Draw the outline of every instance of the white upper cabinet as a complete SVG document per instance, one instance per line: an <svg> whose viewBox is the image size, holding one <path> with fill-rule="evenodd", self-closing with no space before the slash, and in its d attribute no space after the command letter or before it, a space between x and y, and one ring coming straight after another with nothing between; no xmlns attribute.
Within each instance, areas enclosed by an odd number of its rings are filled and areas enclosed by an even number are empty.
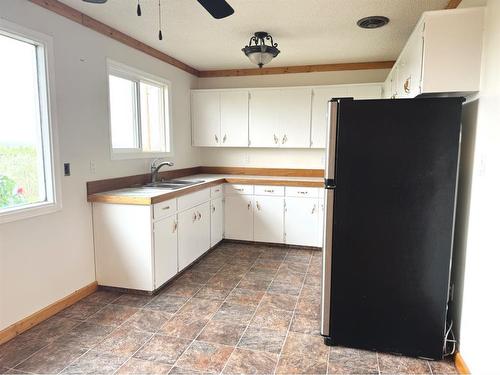
<svg viewBox="0 0 500 375"><path fill-rule="evenodd" d="M280 131L281 131L279 114L280 98L280 89L259 90L250 91L249 120L249 147L279 147L280 143Z"/></svg>
<svg viewBox="0 0 500 375"><path fill-rule="evenodd" d="M328 115L328 101L333 98L338 97L348 97L348 91L347 86L333 86L329 87L313 88L311 134L311 148L326 148L326 139Z"/></svg>
<svg viewBox="0 0 500 375"><path fill-rule="evenodd" d="M192 142L194 146L217 147L248 147L248 91L232 91L204 90L202 91L192 91L191 98L192 128Z"/></svg>
<svg viewBox="0 0 500 375"><path fill-rule="evenodd" d="M484 15L484 7L425 12L422 16L388 77L384 87L384 97L389 98L395 98L414 97L421 94L442 93L456 93L462 95L480 90L480 79Z"/></svg>
<svg viewBox="0 0 500 375"><path fill-rule="evenodd" d="M249 135L250 147L274 147L297 148L308 148L310 144L311 93L311 88L285 88L283 89L260 89L251 91L250 104Z"/></svg>
<svg viewBox="0 0 500 375"><path fill-rule="evenodd" d="M192 131L192 141L194 146L209 146L214 147L219 145L220 141L220 93L215 91L193 91L191 94Z"/></svg>
<svg viewBox="0 0 500 375"><path fill-rule="evenodd" d="M346 85L319 87L313 88L312 110L311 133L311 148L326 148L326 138L328 122L328 101L333 98L346 97L352 97L355 99L380 99L382 95L382 86L379 84L369 84L365 85Z"/></svg>
<svg viewBox="0 0 500 375"><path fill-rule="evenodd" d="M220 93L220 119L221 123L220 140L220 146L229 147L248 147L248 107L249 95L248 91L228 91Z"/></svg>
<svg viewBox="0 0 500 375"><path fill-rule="evenodd" d="M292 89L280 90L279 106L275 109L279 117L279 139L280 147L291 148L308 148L310 144L311 105L311 100L312 90L309 88L294 88Z"/></svg>

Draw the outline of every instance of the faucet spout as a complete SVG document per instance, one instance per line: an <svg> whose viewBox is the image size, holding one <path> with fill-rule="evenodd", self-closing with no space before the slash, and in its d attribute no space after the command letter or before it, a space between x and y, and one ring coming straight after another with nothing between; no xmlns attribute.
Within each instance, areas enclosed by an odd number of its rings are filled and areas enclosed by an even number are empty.
<svg viewBox="0 0 500 375"><path fill-rule="evenodd" d="M172 162L166 161L160 162L160 159L155 159L151 164L151 182L154 183L158 181L158 175L161 168L165 166L172 166L175 164Z"/></svg>

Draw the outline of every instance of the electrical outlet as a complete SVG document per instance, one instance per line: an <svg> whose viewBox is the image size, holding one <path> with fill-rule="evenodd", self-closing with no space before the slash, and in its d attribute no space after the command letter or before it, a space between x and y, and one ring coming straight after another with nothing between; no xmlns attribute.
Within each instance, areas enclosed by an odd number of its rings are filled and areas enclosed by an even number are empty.
<svg viewBox="0 0 500 375"><path fill-rule="evenodd" d="M95 161L91 160L90 161L90 172L91 174L95 174L96 172L96 166Z"/></svg>

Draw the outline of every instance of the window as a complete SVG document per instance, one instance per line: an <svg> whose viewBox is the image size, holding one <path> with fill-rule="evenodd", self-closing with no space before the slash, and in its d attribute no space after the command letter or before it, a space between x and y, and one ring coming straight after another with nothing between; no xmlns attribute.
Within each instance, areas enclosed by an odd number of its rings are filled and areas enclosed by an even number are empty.
<svg viewBox="0 0 500 375"><path fill-rule="evenodd" d="M48 50L51 46L51 39L2 20L0 20L0 49L2 56L0 62L0 222L16 220L20 218L50 212L61 207L56 201L56 181L53 165L53 147L50 118L48 76Z"/></svg>
<svg viewBox="0 0 500 375"><path fill-rule="evenodd" d="M134 158L164 156L171 155L169 100L169 83L162 79L136 70L115 62L108 61L109 100L110 110L110 125L112 158Z"/></svg>

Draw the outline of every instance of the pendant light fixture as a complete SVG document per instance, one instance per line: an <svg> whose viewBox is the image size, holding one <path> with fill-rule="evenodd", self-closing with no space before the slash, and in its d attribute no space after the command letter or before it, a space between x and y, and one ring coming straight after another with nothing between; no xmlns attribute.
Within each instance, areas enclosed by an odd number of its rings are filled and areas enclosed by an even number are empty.
<svg viewBox="0 0 500 375"><path fill-rule="evenodd" d="M137 3L137 16L141 16L142 14L141 6L140 4L140 0L138 0Z"/></svg>
<svg viewBox="0 0 500 375"><path fill-rule="evenodd" d="M257 65L261 68L268 63L280 53L277 43L274 43L272 36L266 32L255 32L254 36L251 37L248 45L243 48L242 50L252 63ZM266 40L270 42L270 44L266 44Z"/></svg>

